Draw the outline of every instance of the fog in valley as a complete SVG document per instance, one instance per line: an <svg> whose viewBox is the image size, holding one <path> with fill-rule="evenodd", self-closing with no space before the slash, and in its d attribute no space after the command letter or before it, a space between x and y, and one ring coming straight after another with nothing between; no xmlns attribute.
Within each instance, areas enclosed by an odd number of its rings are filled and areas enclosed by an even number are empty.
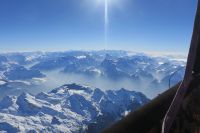
<svg viewBox="0 0 200 133"><path fill-rule="evenodd" d="M146 82L144 79L143 83L139 83L136 81L134 82L133 80L126 78L114 80L112 80L108 78L97 76L87 76L82 74L68 73L63 73L59 71L61 70L56 70L52 71L47 71L43 72L46 76L45 80L44 78L42 85L41 83L40 86L36 87L35 90L27 90L35 94L40 92L42 91L46 92L50 91L55 88L59 87L65 84L75 83L83 85L90 86L94 88L99 88L103 90L117 90L123 88L129 90L133 90L135 91L144 93L147 97L152 98L163 92L166 89L157 88L147 89L149 81L146 80Z"/></svg>

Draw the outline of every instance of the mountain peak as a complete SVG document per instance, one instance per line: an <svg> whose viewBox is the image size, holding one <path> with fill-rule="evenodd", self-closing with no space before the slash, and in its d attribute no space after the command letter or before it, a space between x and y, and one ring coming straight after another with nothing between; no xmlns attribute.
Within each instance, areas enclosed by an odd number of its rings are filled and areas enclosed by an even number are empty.
<svg viewBox="0 0 200 133"><path fill-rule="evenodd" d="M62 86L52 90L51 93L56 93L60 92L64 93L65 92L66 93L70 91L84 91L88 93L91 93L92 91L91 87L87 86L80 85L80 84L73 83L71 84L66 84Z"/></svg>
<svg viewBox="0 0 200 133"><path fill-rule="evenodd" d="M67 132L71 133L75 131L80 127L87 125L93 122L98 122L98 118L104 115L110 115L114 122L116 120L113 118L119 118L123 117L123 112L130 110L135 110L132 105L140 106L148 102L148 99L145 97L141 97L141 95L131 91L127 91L124 89L118 90L109 90L110 94L97 88L93 89L88 86L83 86L78 84L72 83L74 84L66 84L60 87L55 89L48 93L41 93L35 96L27 93L23 93L16 98L7 96L0 103L0 119L1 117L0 123L6 122L12 126L10 127L19 127L20 132L24 132L33 131L38 132L42 131L49 132L44 129L48 128L51 132ZM5 131L9 131L7 128ZM22 128L25 126L27 128Z"/></svg>

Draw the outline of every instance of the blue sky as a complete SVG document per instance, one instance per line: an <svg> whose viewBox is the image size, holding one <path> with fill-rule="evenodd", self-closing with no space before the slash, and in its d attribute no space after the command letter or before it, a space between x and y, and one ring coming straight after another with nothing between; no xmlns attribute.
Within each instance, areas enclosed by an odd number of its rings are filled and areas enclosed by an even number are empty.
<svg viewBox="0 0 200 133"><path fill-rule="evenodd" d="M76 50L93 50L104 49L104 8L103 4L97 4L99 0L0 0L0 52L15 51L41 51ZM172 52L187 53L191 37L196 7L197 0L110 0L109 9L108 43L108 49L118 49L145 52Z"/></svg>

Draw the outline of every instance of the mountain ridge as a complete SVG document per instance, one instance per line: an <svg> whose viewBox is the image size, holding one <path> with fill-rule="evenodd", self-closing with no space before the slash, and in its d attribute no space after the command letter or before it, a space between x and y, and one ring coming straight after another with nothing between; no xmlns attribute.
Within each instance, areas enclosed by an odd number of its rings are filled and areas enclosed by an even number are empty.
<svg viewBox="0 0 200 133"><path fill-rule="evenodd" d="M84 129L84 133L89 129L89 124L97 122L98 118L108 115L115 121L121 119L126 111L133 111L139 107L149 102L149 100L146 96L141 93L133 91L129 91L125 89L104 91L100 89L96 88L92 88L88 86L83 86L78 84L72 83L74 84L66 84L51 91L47 93L40 93L35 96L27 93L23 93L18 96L7 96L3 98L0 102L0 129L4 131L21 132L61 132L74 133L82 130L81 127L88 127Z"/></svg>

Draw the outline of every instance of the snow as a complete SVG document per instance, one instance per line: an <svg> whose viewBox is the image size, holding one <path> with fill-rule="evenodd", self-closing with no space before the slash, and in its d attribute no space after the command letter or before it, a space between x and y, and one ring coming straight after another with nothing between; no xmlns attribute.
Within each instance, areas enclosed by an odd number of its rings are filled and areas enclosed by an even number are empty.
<svg viewBox="0 0 200 133"><path fill-rule="evenodd" d="M80 59L85 59L87 57L83 55L82 56L78 56L75 58Z"/></svg>
<svg viewBox="0 0 200 133"><path fill-rule="evenodd" d="M185 56L162 55L150 55L133 52L103 52L88 52L86 53L82 52L65 53L48 53L44 56L37 53L27 54L25 60L25 64L19 62L11 59L7 62L1 63L0 79L7 79L5 80L0 80L0 86L4 87L5 84L17 92L17 89L22 89L20 91L31 89L36 85L38 88L47 87L43 89L45 91L51 88L64 83L67 81L68 83L75 82L93 85L108 90L108 89L124 87L130 90L138 90L143 92L150 97L153 97L158 94L155 89L164 90L168 87L168 79L172 72L174 72L181 67L185 65ZM12 129L12 131L29 132L27 131L48 132L50 131L55 132L66 132L70 133L79 127L83 127L92 121L95 122L94 118L104 114L105 112L113 114L117 116L124 113L126 115L131 109L127 108L133 101L141 105L145 103L142 95L126 90L114 90L105 91L99 90L93 87L74 84L68 84L54 89L50 92L42 92L35 96L26 93L16 97L4 97L0 103L0 122L6 130ZM68 81L70 76L64 73L63 70L69 66L76 66L71 68L70 72L79 74L87 77L88 78L83 78L84 82L79 82L79 78L74 81ZM120 79L119 82L108 84L101 80L100 85L97 86L97 82L99 78L105 79L109 82L113 80ZM39 76L31 76L33 74L32 70L37 70L47 75L47 77ZM49 70L55 70L57 74L65 74L66 78L62 76L48 75ZM184 75L184 69L175 75L175 79L179 82L181 75ZM30 77L19 79L18 74L22 74L22 77L26 77L30 74ZM24 68L24 73L16 73ZM131 81L132 84L125 82L126 79ZM12 71L16 72L9 77L9 75ZM156 93L155 95L148 94L149 92ZM122 76L124 80L120 80ZM69 57L70 56L69 60L65 60ZM54 77L51 80L50 76ZM95 80L95 83L90 83ZM15 80L11 78L16 77ZM60 61L61 58L65 59ZM56 85L52 86L55 82ZM21 55L24 56L23 52Z"/></svg>
<svg viewBox="0 0 200 133"><path fill-rule="evenodd" d="M0 85L2 85L6 84L6 82L1 80L0 81Z"/></svg>
<svg viewBox="0 0 200 133"><path fill-rule="evenodd" d="M48 80L45 78L33 78L33 80L40 82L46 82Z"/></svg>
<svg viewBox="0 0 200 133"><path fill-rule="evenodd" d="M168 76L172 71L176 71L180 66L185 66L185 62L174 59L185 59L185 57L180 55L174 56L169 53L164 56L157 54L156 56L148 55L143 53L139 53L128 51L92 51L86 51L88 52L80 51L73 51L72 53L65 52L39 53L41 52L23 53L16 54L26 58L25 63L20 63L22 60L10 59L2 64L0 74L0 79L4 79L8 80L8 85L12 84L10 87L14 89L19 88L22 90L28 90L27 86L33 87L37 86L33 93L39 93L41 88L45 91L67 82L68 83L74 82L88 84L101 88L108 89L118 87L125 87L128 89L138 90L142 90L149 97L153 97L157 95L151 96L145 91L153 88L154 89L160 89L164 90L168 87L166 83L156 81L162 81L164 77ZM111 83L112 85L108 84L111 80L121 79L116 83ZM27 68L20 72L14 67ZM124 85L124 79L131 82ZM177 82L181 80L177 78ZM183 75L185 73L181 71ZM142 83L145 81L145 84ZM56 63L55 65L54 60Z"/></svg>
<svg viewBox="0 0 200 133"><path fill-rule="evenodd" d="M125 111L123 115L126 116L132 111L130 109L129 111Z"/></svg>
<svg viewBox="0 0 200 133"><path fill-rule="evenodd" d="M122 117L129 112L126 111L131 109L127 108L133 103L137 103L141 105L145 104L148 99L137 93L133 91L126 91L125 89L116 91L109 90L113 92L114 96L110 95L106 90L106 92L99 89L93 88L87 86L83 86L76 84L67 84L55 89L50 92L46 93L41 93L35 96L27 93L24 93L17 97L11 97L11 96L3 98L0 102L0 129L4 131L11 132L47 132L51 133L56 132L61 132L72 133L78 131L80 127L84 127L86 129L87 124L95 120L99 115L103 115L105 112L116 115L122 114L121 118ZM96 100L96 98L100 97L100 100ZM125 99L129 99L125 104ZM120 97L120 100L115 98ZM56 98L57 102L54 102Z"/></svg>
<svg viewBox="0 0 200 133"><path fill-rule="evenodd" d="M163 65L165 63L163 62L158 62L159 65Z"/></svg>
<svg viewBox="0 0 200 133"><path fill-rule="evenodd" d="M89 71L95 72L99 74L103 73L101 72L102 71L96 68L92 69Z"/></svg>
<svg viewBox="0 0 200 133"><path fill-rule="evenodd" d="M14 82L17 83L22 83L26 85L31 85L31 82L30 81L20 80L10 80L10 83Z"/></svg>

